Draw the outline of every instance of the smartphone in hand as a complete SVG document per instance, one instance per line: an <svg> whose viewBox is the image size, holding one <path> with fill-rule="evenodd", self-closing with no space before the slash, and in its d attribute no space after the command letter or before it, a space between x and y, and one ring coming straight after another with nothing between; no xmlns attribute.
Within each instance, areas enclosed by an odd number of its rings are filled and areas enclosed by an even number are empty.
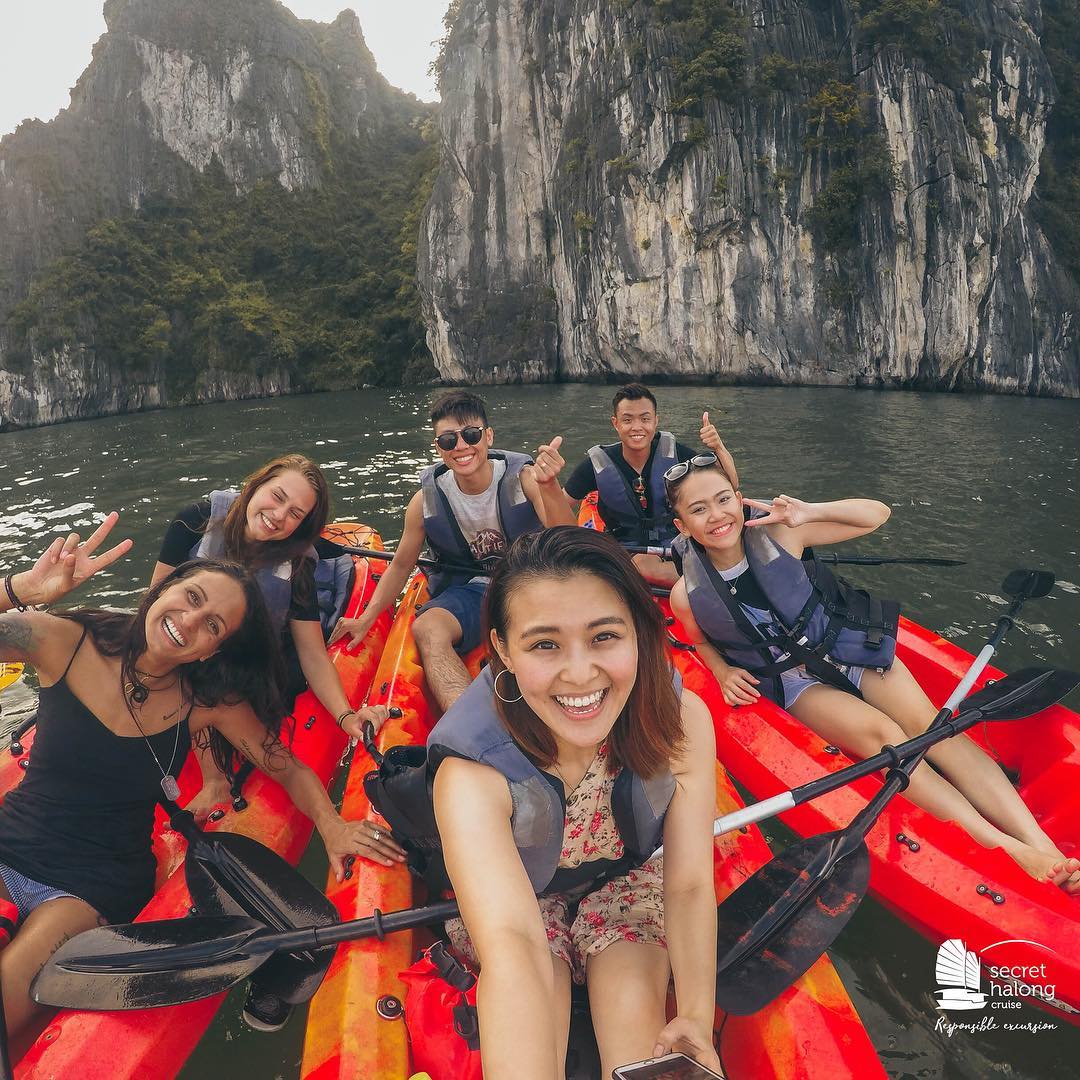
<svg viewBox="0 0 1080 1080"><path fill-rule="evenodd" d="M615 1067L612 1073L612 1080L725 1080L721 1075L703 1066L684 1054L680 1053L674 1053L661 1057Z"/></svg>

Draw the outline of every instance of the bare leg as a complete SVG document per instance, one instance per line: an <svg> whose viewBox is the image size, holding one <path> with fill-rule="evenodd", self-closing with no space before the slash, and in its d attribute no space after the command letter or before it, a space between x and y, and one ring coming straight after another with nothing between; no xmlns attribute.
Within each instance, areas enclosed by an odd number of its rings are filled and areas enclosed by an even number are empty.
<svg viewBox="0 0 1080 1080"><path fill-rule="evenodd" d="M454 650L454 646L462 639L462 629L457 619L444 608L431 608L418 616L414 624L413 633L423 664L427 683L442 710L447 710L469 685L472 680L463 662Z"/></svg>
<svg viewBox="0 0 1080 1080"><path fill-rule="evenodd" d="M20 1060L55 1011L35 1004L29 996L30 982L49 958L62 944L82 931L105 924L96 911L83 901L73 898L58 898L43 903L30 914L18 930L10 943L0 954L0 983L12 1057L14 1061Z"/></svg>
<svg viewBox="0 0 1080 1080"><path fill-rule="evenodd" d="M986 819L958 789L924 763L914 770L906 795L917 805L942 820L955 822L986 848L1001 847L1031 875L1074 890L1073 876L1080 868L1080 862L1054 873L1053 867L1063 859L1062 853L1043 851L1003 830ZM908 736L901 726L870 701L876 676L868 672L861 688L867 700L863 701L854 696L824 685L813 686L802 693L790 711L826 741L842 746L860 758L871 756L887 743L896 744ZM1002 777L1013 801L1021 802L992 761L985 761Z"/></svg>
<svg viewBox="0 0 1080 1080"><path fill-rule="evenodd" d="M957 737L945 740L929 750L928 757L985 817L1011 836L1041 850L1060 855L1054 843L1040 827L999 766L970 738ZM869 671L863 678L862 690L866 701L896 721L909 738L926 730L936 711L905 665L898 659L883 678Z"/></svg>
<svg viewBox="0 0 1080 1080"><path fill-rule="evenodd" d="M616 1066L651 1058L657 1036L666 1024L665 1006L670 973L670 965L666 949L660 946L623 941L616 941L599 953L587 957L586 974L593 1025L601 1058L601 1076L609 1077Z"/></svg>
<svg viewBox="0 0 1080 1080"><path fill-rule="evenodd" d="M553 1001L556 1023L556 1059L559 1077L564 1077L571 1017L571 994L572 978L570 968L564 960L552 954L552 959L555 985Z"/></svg>
<svg viewBox="0 0 1080 1080"><path fill-rule="evenodd" d="M644 579L652 584L670 588L677 582L678 576L673 563L662 559L658 556L649 554L637 554L632 557L635 567Z"/></svg>

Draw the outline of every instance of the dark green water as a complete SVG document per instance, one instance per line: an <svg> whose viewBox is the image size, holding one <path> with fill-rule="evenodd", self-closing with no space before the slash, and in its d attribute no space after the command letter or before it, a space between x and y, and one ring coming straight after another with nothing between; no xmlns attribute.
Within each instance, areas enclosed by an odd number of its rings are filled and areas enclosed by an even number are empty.
<svg viewBox="0 0 1080 1080"><path fill-rule="evenodd" d="M1022 398L901 394L825 389L676 388L659 389L661 422L693 444L706 408L736 458L745 494L766 497L782 492L811 500L860 495L882 499L894 512L883 531L850 547L857 552L963 557L968 565L949 570L894 567L860 569L858 583L904 600L906 613L975 652L1004 606L998 583L1016 565L1047 567L1060 579L1053 596L1031 605L999 656L1007 670L1035 662L1080 668L1080 502L1080 404ZM73 527L86 532L97 514L120 509L122 532L137 542L129 559L93 581L82 598L116 606L131 605L149 578L161 536L173 512L213 488L234 484L268 458L284 451L306 452L324 467L333 489L335 515L374 523L388 541L400 534L400 513L432 451L426 421L429 393L372 390L180 409L0 435L0 568L23 566L53 534ZM966 1078L997 1076L1049 1079L1074 1075L1078 1044L1075 1028L1029 1034L997 1032L947 1039L933 1033L934 948L868 899L834 950L835 961L891 1076ZM525 451L559 433L570 465L595 441L610 441L610 390L604 387L560 386L487 390L497 446ZM231 1000L183 1075L193 1078L296 1077L302 1037L302 1016L275 1037L249 1032L239 1019L237 1000ZM3 728L33 707L32 690L20 684L3 693ZM326 872L321 852L309 851L304 867L321 883ZM1045 1015L1025 1008L1023 1019L1040 1020Z"/></svg>

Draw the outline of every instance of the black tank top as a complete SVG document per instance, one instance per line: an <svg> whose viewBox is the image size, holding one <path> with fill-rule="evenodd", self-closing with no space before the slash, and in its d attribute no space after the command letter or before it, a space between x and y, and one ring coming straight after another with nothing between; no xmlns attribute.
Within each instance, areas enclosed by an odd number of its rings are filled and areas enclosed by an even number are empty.
<svg viewBox="0 0 1080 1080"><path fill-rule="evenodd" d="M152 849L154 809L161 794L162 774L143 738L119 736L110 731L70 690L66 682L67 673L86 636L86 629L60 681L40 691L37 730L24 778L0 806L0 861L27 877L83 899L111 922L127 922L135 917L153 895L156 865ZM177 724L148 738L162 766L176 776L190 749L189 710Z"/></svg>

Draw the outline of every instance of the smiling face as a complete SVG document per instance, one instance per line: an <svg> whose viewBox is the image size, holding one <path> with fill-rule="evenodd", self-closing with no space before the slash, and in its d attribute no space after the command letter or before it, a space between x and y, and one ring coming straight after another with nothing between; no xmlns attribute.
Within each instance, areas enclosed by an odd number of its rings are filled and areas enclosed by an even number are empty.
<svg viewBox="0 0 1080 1080"><path fill-rule="evenodd" d="M522 582L511 594L505 642L492 631L492 642L504 664L512 671L525 702L553 735L561 757L568 752L593 749L608 736L626 704L637 678L638 652L636 632L628 605L605 580L583 571L566 577L539 577Z"/></svg>
<svg viewBox="0 0 1080 1080"><path fill-rule="evenodd" d="M436 441L443 434L458 432L455 446L449 451L444 450L435 442L436 450L443 462L460 478L473 477L487 465L488 459L487 451L493 445L493 430L487 426L482 418L472 417L462 422L450 417L435 422L433 428ZM466 428L479 428L483 434L478 443L469 446L460 432Z"/></svg>
<svg viewBox="0 0 1080 1080"><path fill-rule="evenodd" d="M227 638L240 627L246 615L246 603L243 590L239 582L223 573L210 570L199 570L189 576L169 584L146 610L144 625L146 651L139 665L145 670L166 669L206 659L215 653Z"/></svg>
<svg viewBox="0 0 1080 1080"><path fill-rule="evenodd" d="M692 468L673 494L674 522L681 532L695 540L708 551L733 558L733 565L741 556L741 535L744 524L742 500L725 475L715 468Z"/></svg>
<svg viewBox="0 0 1080 1080"><path fill-rule="evenodd" d="M262 543L285 540L292 535L316 505L317 495L301 472L294 470L285 470L267 480L256 489L247 506L245 520L245 540Z"/></svg>
<svg viewBox="0 0 1080 1080"><path fill-rule="evenodd" d="M646 398L621 400L618 404L616 413L612 418L613 425L625 450L638 453L648 451L658 426L658 415L652 403Z"/></svg>

